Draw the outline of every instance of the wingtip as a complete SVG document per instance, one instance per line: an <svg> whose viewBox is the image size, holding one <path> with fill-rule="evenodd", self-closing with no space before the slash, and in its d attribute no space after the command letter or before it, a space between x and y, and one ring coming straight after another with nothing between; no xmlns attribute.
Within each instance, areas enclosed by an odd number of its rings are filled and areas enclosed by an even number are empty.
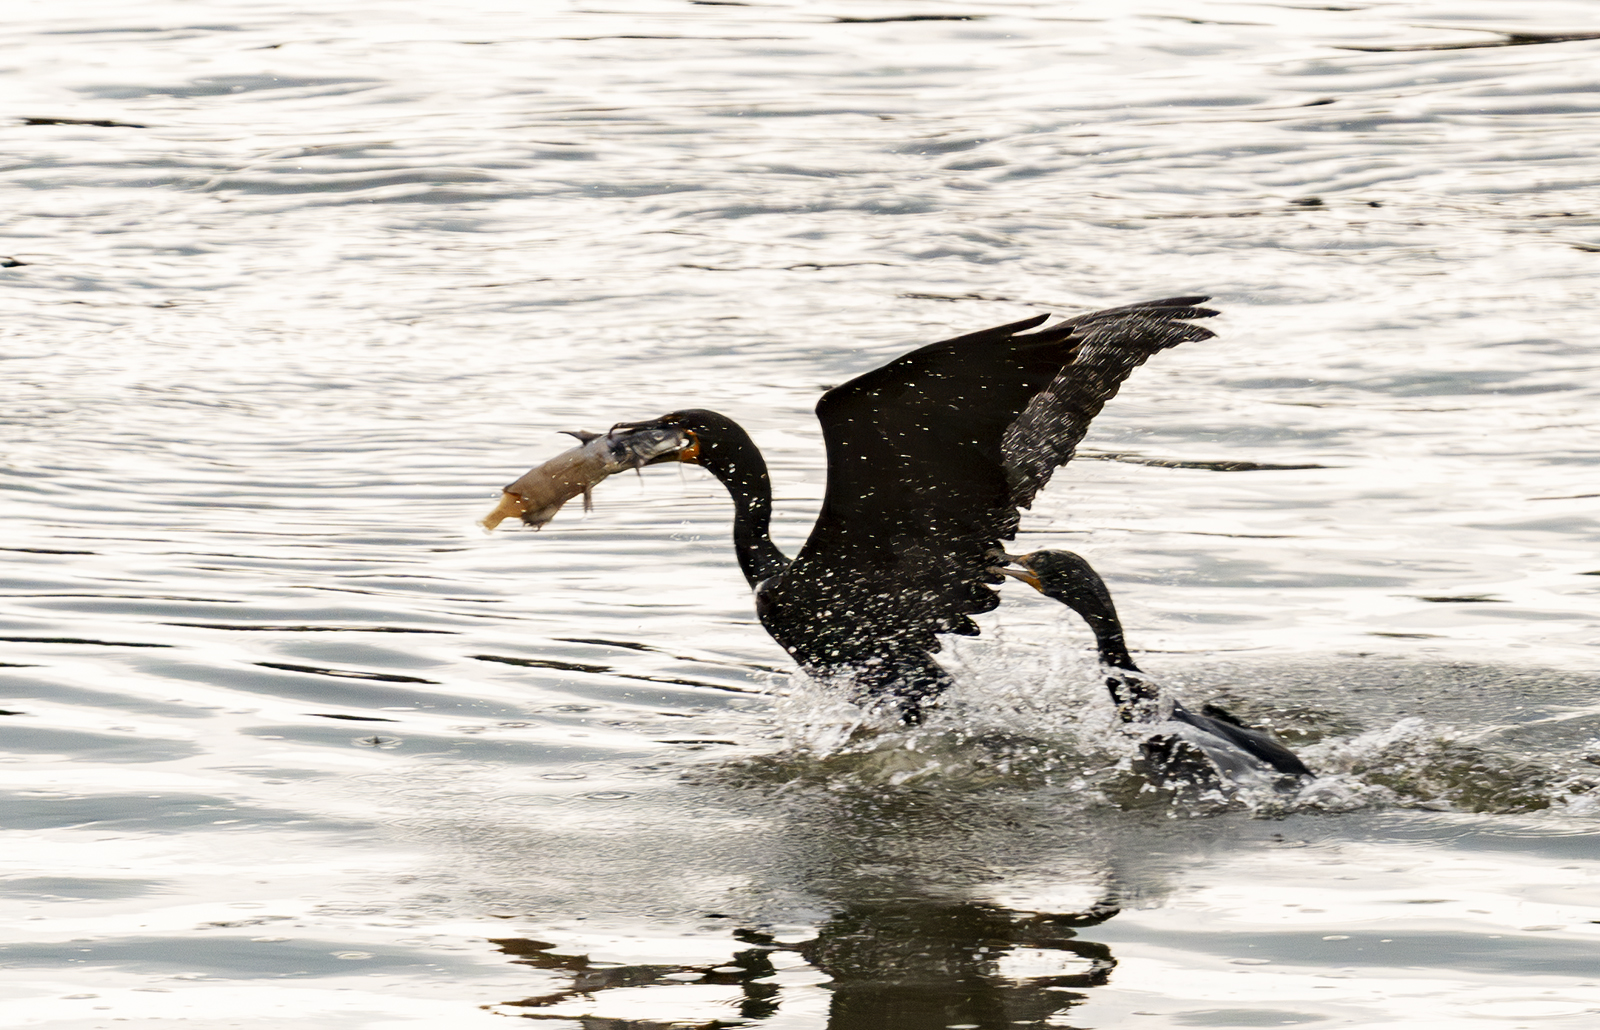
<svg viewBox="0 0 1600 1030"><path fill-rule="evenodd" d="M1198 295L1162 299L1144 304L1137 305L1128 313L1133 314L1147 313L1169 319L1183 320L1216 317L1220 313L1217 309L1199 306L1212 298Z"/></svg>
<svg viewBox="0 0 1600 1030"><path fill-rule="evenodd" d="M1215 309L1196 306L1210 299L1208 295L1186 295L1151 300L1072 316L1042 332L1051 333L1071 327L1089 327L1120 319L1141 317L1170 323L1187 319L1208 318L1219 314Z"/></svg>

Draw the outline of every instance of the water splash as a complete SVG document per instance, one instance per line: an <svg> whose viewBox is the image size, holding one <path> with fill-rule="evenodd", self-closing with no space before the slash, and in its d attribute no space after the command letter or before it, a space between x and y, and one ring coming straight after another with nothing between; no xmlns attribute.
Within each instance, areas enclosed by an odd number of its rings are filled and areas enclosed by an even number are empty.
<svg viewBox="0 0 1600 1030"><path fill-rule="evenodd" d="M746 770L767 781L969 792L987 789L1060 791L1079 806L1161 810L1174 819L1241 810L1259 818L1390 808L1513 814L1556 808L1579 815L1595 808L1600 775L1581 764L1581 756L1597 749L1529 748L1530 734L1565 729L1587 712L1519 723L1460 726L1374 710L1354 674L1340 681L1321 670L1314 699L1306 699L1305 669L1231 664L1224 669L1193 668L1168 678L1168 693L1196 706L1217 691L1216 676L1228 674L1226 704L1290 742L1317 776L1287 791L1283 783L1249 776L1156 785L1140 746L1153 735L1179 727L1159 723L1134 727L1119 721L1103 687L1104 671L1078 650L1000 639L960 647L948 662L957 684L922 726L904 727L886 713L848 703L843 688L797 675L771 710L771 737L782 749L753 760ZM1420 691L1407 683L1415 674L1440 691L1436 669L1407 670L1384 669L1389 698L1412 698ZM1460 680L1466 690L1487 671L1464 666Z"/></svg>

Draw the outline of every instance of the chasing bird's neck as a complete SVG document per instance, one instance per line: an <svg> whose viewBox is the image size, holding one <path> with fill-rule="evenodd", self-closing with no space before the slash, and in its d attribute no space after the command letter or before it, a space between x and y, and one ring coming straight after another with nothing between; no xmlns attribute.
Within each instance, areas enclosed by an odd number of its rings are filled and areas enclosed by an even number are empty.
<svg viewBox="0 0 1600 1030"><path fill-rule="evenodd" d="M1109 667L1124 670L1139 671L1128 652L1122 628L1113 610L1108 615L1099 613L1085 616L1085 620L1089 625L1096 637L1100 663Z"/></svg>
<svg viewBox="0 0 1600 1030"><path fill-rule="evenodd" d="M1100 663L1112 671L1104 681L1123 722L1147 721L1153 719L1160 700L1160 691L1144 678L1128 652L1122 628L1109 592L1100 577L1084 562L1081 574L1069 596L1059 597L1082 616L1095 635Z"/></svg>

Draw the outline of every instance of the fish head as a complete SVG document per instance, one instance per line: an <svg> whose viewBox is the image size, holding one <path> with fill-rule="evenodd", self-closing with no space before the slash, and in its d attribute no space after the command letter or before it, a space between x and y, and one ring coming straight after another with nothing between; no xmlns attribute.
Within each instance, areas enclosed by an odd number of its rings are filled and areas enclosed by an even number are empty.
<svg viewBox="0 0 1600 1030"><path fill-rule="evenodd" d="M693 435L681 427L659 422L614 425L604 436L608 462L619 469L636 468L669 461L684 460L680 456L694 445Z"/></svg>
<svg viewBox="0 0 1600 1030"><path fill-rule="evenodd" d="M725 415L704 409L686 409L643 422L617 424L612 431L642 432L652 430L670 430L681 434L689 442L675 452L665 452L647 463L673 460L700 465L727 482L731 478L766 477L766 467L758 449L745 430Z"/></svg>

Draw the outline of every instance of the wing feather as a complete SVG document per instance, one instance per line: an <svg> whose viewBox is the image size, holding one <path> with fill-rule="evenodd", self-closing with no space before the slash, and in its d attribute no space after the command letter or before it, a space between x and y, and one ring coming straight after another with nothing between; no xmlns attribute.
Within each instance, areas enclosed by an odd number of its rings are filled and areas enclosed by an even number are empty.
<svg viewBox="0 0 1600 1030"><path fill-rule="evenodd" d="M1005 430L1002 452L1014 504L1027 509L1058 467L1069 462L1093 419L1133 371L1155 353L1184 342L1213 338L1212 331L1176 319L1207 317L1216 312L1185 304L1172 308L1101 312L1074 323L1080 343L1074 360L1060 372L1046 389L1035 395L1018 418ZM1175 298L1179 303L1205 298Z"/></svg>

